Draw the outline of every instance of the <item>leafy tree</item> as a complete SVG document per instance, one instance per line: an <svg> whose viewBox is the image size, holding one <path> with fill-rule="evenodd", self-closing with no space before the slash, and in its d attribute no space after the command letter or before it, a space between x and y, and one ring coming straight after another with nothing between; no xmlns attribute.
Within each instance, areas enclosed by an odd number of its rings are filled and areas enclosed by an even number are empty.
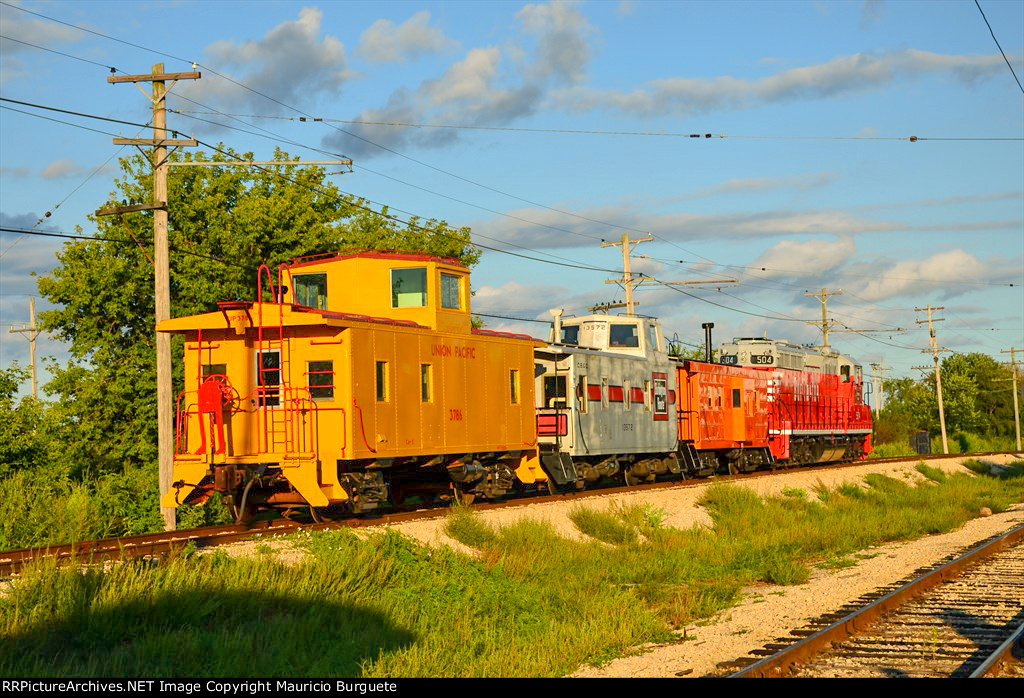
<svg viewBox="0 0 1024 698"><path fill-rule="evenodd" d="M0 478L6 477L16 471L29 468L36 464L49 460L48 439L45 433L43 403L29 395L17 401L16 396L20 385L29 378L29 372L15 363L5 370L0 368Z"/></svg>
<svg viewBox="0 0 1024 698"><path fill-rule="evenodd" d="M1013 416L1012 399L1007 390L1008 384L1001 381L1010 377L1010 370L990 357L979 353L955 354L942 361L943 400L948 434L976 434L995 437L1013 434ZM902 378L885 382L886 404L875 424L876 441L880 443L902 440L915 430L924 429L936 435L940 429L934 372L930 372L920 379Z"/></svg>
<svg viewBox="0 0 1024 698"><path fill-rule="evenodd" d="M442 221L414 219L405 225L340 191L326 179L324 168L290 166L250 167L172 167L168 195L171 315L176 317L210 311L219 300L254 299L257 267L265 262L276 273L277 265L299 257L362 248L412 250L459 258L471 266L480 256L470 244L468 228L453 229ZM40 293L57 307L41 316L43 328L69 343L72 359L64 366L53 366L47 392L57 398L53 418L69 433L67 460L77 475L102 473L155 464L157 457L153 270L150 247L151 212L96 219L97 240L69 242L58 255L59 267L39 281ZM121 159L122 174L111 200L150 201L152 177L149 160L139 156ZM182 347L180 340L172 343L176 393L182 387ZM237 156L216 155L213 160L254 159L251 153ZM277 150L274 160L293 160L287 153ZM202 152L184 158L212 161Z"/></svg>

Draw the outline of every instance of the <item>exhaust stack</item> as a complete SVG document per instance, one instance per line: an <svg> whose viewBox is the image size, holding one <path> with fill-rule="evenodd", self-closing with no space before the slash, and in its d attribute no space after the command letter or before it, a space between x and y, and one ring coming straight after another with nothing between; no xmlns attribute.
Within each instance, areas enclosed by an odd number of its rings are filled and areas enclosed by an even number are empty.
<svg viewBox="0 0 1024 698"><path fill-rule="evenodd" d="M705 331L706 342L705 349L705 358L706 362L711 363L713 362L712 357L712 333L711 331L714 326L714 323L703 323L702 327Z"/></svg>
<svg viewBox="0 0 1024 698"><path fill-rule="evenodd" d="M554 335L552 339L552 343L561 343L561 317L563 313L563 309L552 309L548 311L554 317L553 328Z"/></svg>

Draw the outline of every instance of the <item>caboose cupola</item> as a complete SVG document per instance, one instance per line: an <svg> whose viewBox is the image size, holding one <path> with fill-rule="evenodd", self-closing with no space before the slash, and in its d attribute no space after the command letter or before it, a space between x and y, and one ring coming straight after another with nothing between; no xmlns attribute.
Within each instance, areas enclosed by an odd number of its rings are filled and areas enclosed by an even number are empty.
<svg viewBox="0 0 1024 698"><path fill-rule="evenodd" d="M302 262L288 266L292 288L285 290L285 302L314 309L409 321L435 330L468 333L471 327L471 317L469 293L469 270L457 260L420 254L362 252L330 258Z"/></svg>

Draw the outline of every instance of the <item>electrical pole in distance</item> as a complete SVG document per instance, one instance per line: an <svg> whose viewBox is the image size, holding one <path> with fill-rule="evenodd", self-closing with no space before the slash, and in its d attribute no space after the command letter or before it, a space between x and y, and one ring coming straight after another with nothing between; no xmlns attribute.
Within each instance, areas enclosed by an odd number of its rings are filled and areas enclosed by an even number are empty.
<svg viewBox="0 0 1024 698"><path fill-rule="evenodd" d="M109 84L152 82L152 98L139 86L140 91L153 103L153 139L113 139L116 145L153 146L152 161L154 178L152 204L129 208L153 211L155 287L155 325L170 319L170 305L167 191L168 165L168 147L198 146L197 140L168 140L166 126L166 95L178 80L192 80L202 78L199 72L177 73L165 73L163 63L153 65L151 75L108 76ZM174 441L172 419L171 339L169 334L156 332L157 364L157 400L160 498L170 489L173 473ZM176 529L175 509L161 507L166 530ZM97 213L106 214L125 213L118 207Z"/></svg>
<svg viewBox="0 0 1024 698"><path fill-rule="evenodd" d="M645 238L630 239L627 233L623 233L621 242L602 242L600 247L610 247L621 246L623 250L623 278L619 280L606 280L605 283L622 285L625 289L627 314L633 316L637 304L633 299L634 287L646 284L657 284L667 286L698 285L722 285L739 283L734 279L727 279L700 281L665 282L641 275L642 278L634 279L631 269L631 254L633 247L643 242L654 241L653 235L649 234ZM600 304L605 308L622 307L622 304Z"/></svg>
<svg viewBox="0 0 1024 698"><path fill-rule="evenodd" d="M1017 450L1021 450L1021 426L1020 409L1017 402L1017 351L1024 351L1024 349L1012 348L1014 349L1005 349L999 352L1001 354L1010 354L1010 369L1013 374L1014 390L1014 431L1017 435Z"/></svg>
<svg viewBox="0 0 1024 698"><path fill-rule="evenodd" d="M822 288L821 293L815 293L805 292L805 296L818 298L822 305L822 315L821 326L823 334L823 347L828 350L829 346L828 337L830 325L839 324L835 322L829 322L827 318L827 301L829 296L834 295L840 295L844 293L842 290L828 292L826 288ZM817 322L809 322L807 323L817 325Z"/></svg>
<svg viewBox="0 0 1024 698"><path fill-rule="evenodd" d="M933 307L929 305L927 308L915 308L915 312L927 312L927 320L916 320L917 324L928 323L929 329L931 351L933 354L936 385L943 449L945 454L949 454L945 419L941 380L941 369L939 359L939 353L945 350L938 349L936 334L933 323L944 321L944 318L933 318L932 312L945 309L942 307ZM926 354L930 350L922 350Z"/></svg>
<svg viewBox="0 0 1024 698"><path fill-rule="evenodd" d="M30 322L27 326L23 324L18 327L10 326L9 331L13 333L25 334L30 344L30 355L31 371L32 393L33 398L38 398L37 387L36 348L36 339L39 333L36 325L34 297L30 297Z"/></svg>

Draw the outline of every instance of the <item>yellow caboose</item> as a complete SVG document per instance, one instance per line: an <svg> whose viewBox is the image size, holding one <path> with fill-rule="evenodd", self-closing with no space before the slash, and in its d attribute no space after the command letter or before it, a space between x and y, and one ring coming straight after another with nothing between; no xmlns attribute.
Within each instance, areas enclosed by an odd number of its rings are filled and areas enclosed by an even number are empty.
<svg viewBox="0 0 1024 698"><path fill-rule="evenodd" d="M265 266L259 271L260 289L269 287L274 301L240 302L220 303L216 312L164 321L157 330L185 335L186 389L178 399L174 484L163 500L164 506L198 502L216 492L230 493L240 516L254 508L323 508L344 503L356 513L413 495L455 492L464 496L498 497L513 486L517 469L526 483L544 479L537 466L532 349L542 343L532 338L471 328L469 270L456 260L417 254L362 252L280 266L275 279Z"/></svg>

